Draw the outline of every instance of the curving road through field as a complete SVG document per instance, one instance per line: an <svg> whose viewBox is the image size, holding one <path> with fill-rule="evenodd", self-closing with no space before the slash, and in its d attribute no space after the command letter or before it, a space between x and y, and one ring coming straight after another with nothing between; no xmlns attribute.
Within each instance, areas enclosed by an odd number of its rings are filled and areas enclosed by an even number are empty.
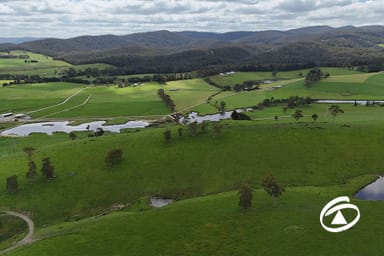
<svg viewBox="0 0 384 256"><path fill-rule="evenodd" d="M28 227L28 232L26 236L21 240L17 242L17 243L10 247L1 251L0 250L0 255L4 254L12 250L23 246L29 244L33 242L34 224L34 222L27 216L23 214L11 211L3 211L5 214L2 216L7 215L14 216L19 218L23 220L27 223Z"/></svg>

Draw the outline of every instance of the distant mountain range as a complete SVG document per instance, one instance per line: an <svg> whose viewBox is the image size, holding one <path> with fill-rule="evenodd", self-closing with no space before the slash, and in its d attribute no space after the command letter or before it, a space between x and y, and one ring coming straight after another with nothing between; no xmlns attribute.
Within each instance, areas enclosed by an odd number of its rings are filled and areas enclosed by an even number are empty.
<svg viewBox="0 0 384 256"><path fill-rule="evenodd" d="M45 54L76 64L102 62L129 69L133 72L179 72L212 67L237 67L286 69L314 64L335 66L364 65L372 63L383 63L384 57L384 48L380 46L384 41L384 26L345 27L335 28L327 26L315 26L283 31L270 30L257 32L239 31L224 33L218 33L187 31L181 32L160 31L132 34L121 36L112 35L92 36L83 36L67 39L43 39L30 41L25 38L18 42L15 38L12 44L0 44L0 50L22 49Z"/></svg>
<svg viewBox="0 0 384 256"><path fill-rule="evenodd" d="M13 44L18 44L33 41L37 40L41 40L43 38L26 37L0 37L0 44L8 44L6 43Z"/></svg>

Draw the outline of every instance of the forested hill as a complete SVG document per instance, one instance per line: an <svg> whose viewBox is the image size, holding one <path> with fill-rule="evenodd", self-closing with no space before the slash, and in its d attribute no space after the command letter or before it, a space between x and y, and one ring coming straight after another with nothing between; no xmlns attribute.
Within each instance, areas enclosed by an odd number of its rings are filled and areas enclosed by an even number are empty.
<svg viewBox="0 0 384 256"><path fill-rule="evenodd" d="M92 36L84 36L67 39L46 39L16 44L6 44L0 45L0 50L22 49L45 54L76 64L103 62L130 69L134 72L144 72L189 71L195 69L220 66L239 67L246 69L288 69L313 65L347 66L352 65L382 65L384 61L384 26L347 27L335 28L324 26L316 26L283 31L262 31L258 32L242 31L222 33L197 32L193 31L177 32L161 31L133 34L121 36L112 35Z"/></svg>

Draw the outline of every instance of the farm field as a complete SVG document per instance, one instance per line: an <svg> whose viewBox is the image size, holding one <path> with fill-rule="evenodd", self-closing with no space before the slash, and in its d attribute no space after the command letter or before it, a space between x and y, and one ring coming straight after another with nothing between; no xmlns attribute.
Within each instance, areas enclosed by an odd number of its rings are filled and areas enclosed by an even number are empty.
<svg viewBox="0 0 384 256"><path fill-rule="evenodd" d="M42 83L40 84L26 85L10 86L4 87L0 87L0 113L9 112L27 112L35 110L40 108L49 106L60 103L70 96L77 92L86 86L76 84L66 83Z"/></svg>
<svg viewBox="0 0 384 256"><path fill-rule="evenodd" d="M384 100L384 73L375 73L373 74L359 74L334 76L326 80L321 81L308 88L304 87L304 81L301 79L281 81L266 85L261 85L260 90L246 91L237 93L231 92L225 92L213 97L211 101L211 105L215 102L225 101L227 109L231 109L254 106L266 99L274 98L277 99L285 99L293 96L310 97L314 99L351 99L356 100L360 99L369 100ZM193 110L203 114L217 112L217 109L207 104L207 102L192 108ZM272 87L282 87L277 89L271 90Z"/></svg>
<svg viewBox="0 0 384 256"><path fill-rule="evenodd" d="M171 96L175 103L177 111L182 111L190 109L193 105L199 105L205 103L208 97L220 91L219 89L212 86L207 83L201 79L194 79L192 80L185 80L170 82L168 82L166 88L164 88L165 92Z"/></svg>
<svg viewBox="0 0 384 256"><path fill-rule="evenodd" d="M33 236L36 240L30 245L13 250L6 255L121 255L128 251L133 255L297 255L298 250L304 254L321 255L332 253L343 255L371 251L372 255L383 246L370 239L370 232L383 233L379 228L383 207L380 202L351 199L360 207L363 217L357 226L335 239L323 230L319 223L319 213L324 204L336 196L346 195L352 198L359 189L383 174L381 147L383 139L384 109L381 105L367 106L348 104L339 104L343 112L334 117L329 112L330 104L311 104L284 109L287 104L280 103L243 113L251 117L249 121L224 120L220 122L220 131L215 133L215 123L209 123L205 130L199 125L195 135L190 127L174 123L168 116L172 112L157 94L161 87L171 98L180 112L216 113L221 100L225 102L225 110L256 106L265 99L285 99L291 96L309 97L316 99L369 99L384 100L384 73L362 73L346 69L322 68L323 72L329 72L331 76L307 88L298 73L305 75L308 70L277 72L274 82L261 84L259 90L239 92L223 91L201 79L173 81L163 84L148 82L142 86L118 88L114 84L97 86L63 82L20 85L0 87L0 112L26 113L33 119L29 122L53 120L70 120L77 124L91 120L107 120L112 124L134 119L163 120L151 128L125 130L120 133L107 132L100 137L90 137L88 132L76 132L75 139L62 132L51 135L35 134L25 137L0 137L0 204L0 209L25 213L33 220L36 227ZM249 80L271 80L272 72L240 72L228 77L214 76L215 81L232 85ZM270 173L287 189L276 202L262 190L262 180ZM238 207L238 188L244 182L250 184L254 190L253 207L246 212ZM28 161L24 149L31 146L35 149L31 158L37 164L38 177L31 181L27 179ZM113 149L122 149L124 160L110 168L105 165L106 154ZM54 168L55 179L47 182L41 175L42 159L49 157ZM149 207L150 197L173 198L176 202L159 210ZM14 194L7 193L5 180L12 175L18 176L18 191ZM1 250L24 236L19 232L10 240L0 241ZM21 124L17 122L2 122L0 131ZM352 240L361 241L346 248L336 246ZM292 116L296 110L302 110L304 116L296 121ZM73 66L80 69L96 67L101 68L104 64ZM165 141L165 131L172 133L169 142ZM24 72L36 72L26 68ZM317 113L317 121L311 117Z"/></svg>
<svg viewBox="0 0 384 256"><path fill-rule="evenodd" d="M33 70L35 71L39 69L48 69L63 67L68 67L71 65L63 61L53 60L53 58L43 55L30 52L20 51L10 51L10 55L20 56L21 55L28 55L29 57L28 59L18 58L0 58L0 73L7 73L17 71L21 71L23 72ZM29 62L32 60L36 61L38 62ZM6 53L2 53L3 55Z"/></svg>
<svg viewBox="0 0 384 256"><path fill-rule="evenodd" d="M54 118L77 118L81 117L85 119L95 117L128 116L163 115L170 112L158 96L156 91L161 87L156 84L147 84L142 87L130 88L118 88L114 86L109 87L105 86L96 87L70 83L46 83L44 84L38 84L18 86L9 86L0 88L0 113L13 112L20 112L28 114L35 118L47 117ZM57 105L63 102L72 95L74 96L61 105ZM91 96L89 102L83 106L81 105ZM72 108L78 106L78 108Z"/></svg>
<svg viewBox="0 0 384 256"><path fill-rule="evenodd" d="M316 217L318 213L318 205L341 193L349 194L350 188L367 178L361 178L341 187L305 187L289 188L285 196L279 202L277 207L273 207L273 201L262 191L257 189L253 201L255 208L245 213L237 209L237 193L230 192L178 202L163 209L146 211L140 213L122 212L96 219L87 219L82 221L62 224L42 229L38 232L37 237L55 236L32 245L28 248L17 251L9 255L28 255L28 252L38 254L46 253L65 256L67 252L73 255L83 255L90 251L95 252L95 255L118 254L128 251L133 254L148 255L159 253L169 255L200 255L204 254L219 255L231 255L235 254L248 255L275 255L279 254L290 255L297 255L298 250L302 256L306 254L317 255L324 255L321 253L353 254L381 250L381 245L375 245L371 238L362 234L373 231L366 228L371 226L376 234L381 235L379 211L375 212L371 211L372 205L378 210L383 210L383 206L377 202L358 202L361 210L370 214L370 218L361 221L360 225L348 233L335 237L321 230ZM347 243L352 239L356 239L362 242L343 247L337 245ZM189 217L192 213L196 218ZM314 246L318 250L313 251ZM68 244L72 245L69 249Z"/></svg>
<svg viewBox="0 0 384 256"><path fill-rule="evenodd" d="M304 77L308 73L309 69L301 69L303 70L287 71L277 72L275 76L273 76L272 72L237 72L232 75L227 75L223 76L223 75L212 76L211 79L215 82L221 85L228 85L232 86L238 83L241 83L245 81L256 80L275 80L275 79L279 80L296 79ZM359 74L360 72L348 69L336 68L324 68L323 66L322 70L324 73L328 73L332 76L346 75Z"/></svg>
<svg viewBox="0 0 384 256"><path fill-rule="evenodd" d="M27 55L30 57L28 59L18 58L0 58L0 74L25 75L38 75L42 77L57 77L70 67L72 67L78 70L84 70L88 68L94 68L103 69L112 67L114 66L102 63L89 64L81 65L72 65L69 63L59 60L55 60L51 57L35 53L22 51L10 51L9 53L10 55L19 56ZM0 57L2 55L8 55L8 53L0 53ZM36 61L38 62L29 62L32 60Z"/></svg>
<svg viewBox="0 0 384 256"><path fill-rule="evenodd" d="M318 224L318 211L324 202L340 193L352 196L358 188L372 180L382 172L380 148L381 129L383 122L355 124L347 129L332 123L265 125L249 122L244 123L228 122L220 137L212 138L210 132L193 137L174 138L169 146L162 141L162 129L150 129L137 133L104 136L95 140L86 138L75 141L60 142L39 147L34 160L48 154L54 160L57 178L52 184L39 180L32 185L20 179L20 193L11 196L1 193L0 200L13 208L34 213L34 221L39 226L37 236L54 236L28 247L15 251L9 255L23 255L28 252L38 254L44 251L59 253L61 246L72 241L76 249L78 240L86 241L84 250L95 241L100 245L95 251L117 253L131 245L134 252L150 255L156 249L173 255L172 250L181 245L180 249L194 255L204 254L217 250L219 241L229 245L222 250L230 252L231 241L241 240L238 250L244 250L244 255L253 255L254 243L261 245L257 249L274 254L286 249L296 240L328 237ZM261 178L268 173L273 173L288 188L275 208L272 200L261 190L256 190L253 210L245 213L238 209L236 192L214 195L219 192L235 189L241 182L248 181L256 188L260 188ZM182 199L204 195L210 196L180 202L160 210L136 211L114 214L108 217L60 224L65 219L80 218L101 213L115 202L136 204L138 197L145 201L148 195ZM362 236L377 225L381 209L377 202L357 202L363 211L370 212L373 217L363 221L342 240ZM124 161L112 170L106 170L102 163L102 153L117 145L125 151ZM24 153L17 153L0 159L1 166L6 170L13 165L13 173L22 175L26 163ZM278 238L285 241L283 245L273 249L267 241L281 230L285 231ZM114 247L105 247L105 234L111 231ZM297 244L307 251L315 241ZM181 236L181 226L190 231L187 236ZM357 243L348 250L363 250L361 246ZM124 233L133 240L118 239ZM156 223L163 223L164 227L153 228ZM333 246L332 240L325 239L328 246ZM49 224L47 228L41 227L42 223ZM154 241L145 247L145 241ZM211 242L201 244L201 239ZM358 136L365 131L366 137ZM159 156L159 151L167 153ZM78 152L91 152L84 155ZM325 251L330 250L323 244ZM232 157L223 158L224 154ZM243 214L248 217L239 218ZM144 145L151 145L150 149Z"/></svg>

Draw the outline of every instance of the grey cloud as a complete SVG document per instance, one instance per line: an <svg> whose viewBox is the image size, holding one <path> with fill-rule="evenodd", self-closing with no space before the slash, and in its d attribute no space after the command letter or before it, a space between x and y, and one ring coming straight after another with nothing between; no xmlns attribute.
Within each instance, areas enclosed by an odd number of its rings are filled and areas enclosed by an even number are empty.
<svg viewBox="0 0 384 256"><path fill-rule="evenodd" d="M245 0L232 1L228 0L117 0L14 0L0 0L0 24L2 28L0 36L29 36L46 37L50 36L69 37L85 34L108 34L112 33L123 34L163 29L174 30L194 30L220 32L235 30L264 30L268 29L283 30L310 25L327 25L334 26L376 24L383 24L382 15L384 8L380 1L342 0Z"/></svg>
<svg viewBox="0 0 384 256"><path fill-rule="evenodd" d="M286 0L282 2L279 7L285 10L292 12L300 12L309 11L315 9L316 6L315 1L309 0Z"/></svg>
<svg viewBox="0 0 384 256"><path fill-rule="evenodd" d="M321 0L323 1L317 0L285 0L280 3L279 8L292 12L301 12L310 11L322 8L328 8L336 6L346 6L351 4L354 2L351 0Z"/></svg>

